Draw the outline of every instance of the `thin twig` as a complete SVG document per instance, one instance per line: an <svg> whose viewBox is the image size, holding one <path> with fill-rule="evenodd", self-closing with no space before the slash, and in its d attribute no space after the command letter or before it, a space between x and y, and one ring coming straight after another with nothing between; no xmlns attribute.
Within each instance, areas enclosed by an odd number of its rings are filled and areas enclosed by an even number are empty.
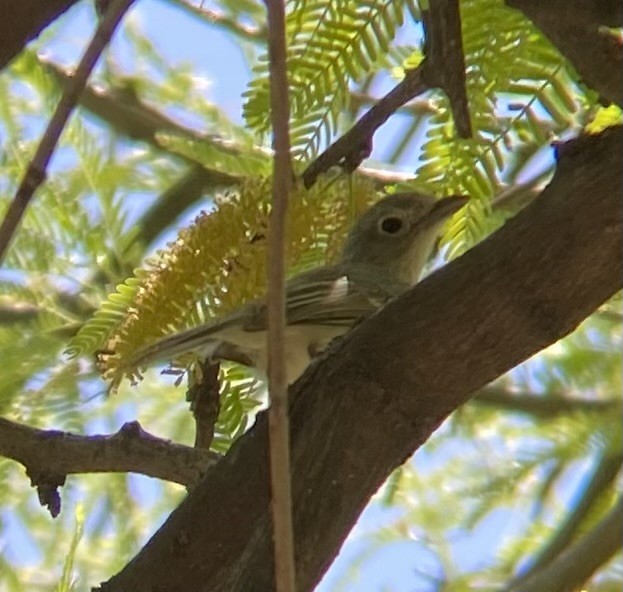
<svg viewBox="0 0 623 592"><path fill-rule="evenodd" d="M103 50L110 40L121 19L135 0L115 0L110 6L98 27L78 66L75 75L63 94L23 178L21 183L0 227L0 265L2 264L6 251L19 224L36 190L45 180L46 170L63 130L76 105L88 78Z"/></svg>
<svg viewBox="0 0 623 592"><path fill-rule="evenodd" d="M563 518L550 539L546 541L542 548L536 552L529 569L509 584L507 592L519 588L534 577L538 577L539 572L544 570L571 546L580 533L580 528L586 521L591 512L595 511L597 505L611 487L620 471L623 460L623 454L618 452L614 453L605 451L596 462L592 475L582 484L579 499Z"/></svg>
<svg viewBox="0 0 623 592"><path fill-rule="evenodd" d="M196 424L195 447L209 450L214 436L215 423L218 417L220 406L220 385L218 377L220 365L208 359L201 363L201 375L200 379L192 383L188 390L187 398L190 402L190 406Z"/></svg>
<svg viewBox="0 0 623 592"><path fill-rule="evenodd" d="M623 520L623 499L619 498L612 508L594 528L568 546L539 571L531 575L529 579L508 589L508 592L567 592L578 589L594 574L597 569L611 559L613 555L620 550L621 538L621 524Z"/></svg>
<svg viewBox="0 0 623 592"><path fill-rule="evenodd" d="M573 394L557 394L549 393L545 396L537 395L531 392L512 392L500 386L494 384L486 387L477 393L470 403L474 405L479 405L507 411L519 413L541 419L552 419L564 415L579 413L592 413L609 414L616 413L621 407L621 400L614 397L607 399L589 399Z"/></svg>
<svg viewBox="0 0 623 592"><path fill-rule="evenodd" d="M428 98L411 100L396 111L416 118L434 115L438 113L440 109L435 103L434 99ZM361 107L375 104L380 99L370 94L355 90L349 93L349 107L354 110L354 116Z"/></svg>
<svg viewBox="0 0 623 592"><path fill-rule="evenodd" d="M37 318L41 312L41 308L31 303L27 302L12 301L2 302L0 300L0 325L11 325L17 323L29 321Z"/></svg>
<svg viewBox="0 0 623 592"><path fill-rule="evenodd" d="M288 394L285 361L285 240L285 222L289 190L292 180L292 173L290 157L288 84L286 63L285 10L283 0L265 0L269 32L270 99L274 154L272 200L272 208L270 222L268 288L268 377L270 398L269 423L271 489L271 503L273 530L276 592L295 592L294 542L292 520L291 485L288 403Z"/></svg>
<svg viewBox="0 0 623 592"><path fill-rule="evenodd" d="M420 66L407 72L404 79L365 113L349 131L342 136L306 168L302 176L305 187L309 188L314 185L318 176L336 165L341 166L345 172L349 173L355 170L365 158L369 156L372 150L372 138L377 129L388 120L394 112L413 98L430 89L422 77L424 62Z"/></svg>
<svg viewBox="0 0 623 592"><path fill-rule="evenodd" d="M241 23L233 17L221 11L212 10L202 6L196 6L185 0L172 0L174 4L207 22L220 27L246 40L257 43L265 41L267 30L263 27L258 27Z"/></svg>

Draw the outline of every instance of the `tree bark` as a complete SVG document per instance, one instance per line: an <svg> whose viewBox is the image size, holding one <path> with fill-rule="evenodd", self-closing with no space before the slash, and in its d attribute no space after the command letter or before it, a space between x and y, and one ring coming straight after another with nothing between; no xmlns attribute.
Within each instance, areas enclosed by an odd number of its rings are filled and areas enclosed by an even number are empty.
<svg viewBox="0 0 623 592"><path fill-rule="evenodd" d="M523 12L550 40L574 66L585 84L598 92L605 103L612 102L623 107L623 47L616 37L609 34L605 29L623 26L623 3L619 0L506 0L506 4Z"/></svg>
<svg viewBox="0 0 623 592"><path fill-rule="evenodd" d="M42 30L77 2L77 0L0 0L0 70L4 68L19 52L23 50L27 43L39 35Z"/></svg>
<svg viewBox="0 0 623 592"><path fill-rule="evenodd" d="M298 591L311 590L328 567L369 498L393 469L405 461L457 407L479 388L575 329L582 320L620 289L623 221L621 202L623 159L622 128L612 128L600 135L581 138L560 146L557 173L542 195L495 234L400 297L337 343L294 384L290 391L294 518ZM234 445L227 457L208 473L137 556L119 573L101 587L108 592L125 590L210 591L269 591L273 589L271 550L266 416L260 416L255 426Z"/></svg>

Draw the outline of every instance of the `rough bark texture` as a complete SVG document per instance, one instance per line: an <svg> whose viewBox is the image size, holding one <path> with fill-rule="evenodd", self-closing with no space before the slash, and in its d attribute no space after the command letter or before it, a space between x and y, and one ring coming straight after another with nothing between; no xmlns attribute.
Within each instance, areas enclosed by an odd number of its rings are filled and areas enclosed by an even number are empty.
<svg viewBox="0 0 623 592"><path fill-rule="evenodd" d="M77 2L77 0L0 0L0 69L4 68L25 46L28 42L35 38L47 26Z"/></svg>
<svg viewBox="0 0 623 592"><path fill-rule="evenodd" d="M451 412L467 400L472 392L575 329L580 322L620 288L621 268L623 133L619 127L596 136L582 138L563 145L556 177L539 198L494 235L359 326L305 373L291 390L291 431L298 591L311 590L333 558L366 503L388 474L419 447ZM273 589L269 511L266 417L261 416L256 424L190 494L132 562L103 586L103 590L232 591L269 591Z"/></svg>
<svg viewBox="0 0 623 592"><path fill-rule="evenodd" d="M587 86L599 92L605 102L613 102L623 106L623 46L614 37L607 34L600 27L623 27L623 2L616 0L505 0L508 6L521 10L550 40L575 67Z"/></svg>

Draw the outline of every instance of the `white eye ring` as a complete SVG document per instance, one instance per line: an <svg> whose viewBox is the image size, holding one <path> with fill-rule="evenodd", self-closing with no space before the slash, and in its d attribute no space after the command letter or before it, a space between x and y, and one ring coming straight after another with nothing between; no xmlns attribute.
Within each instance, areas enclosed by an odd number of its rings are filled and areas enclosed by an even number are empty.
<svg viewBox="0 0 623 592"><path fill-rule="evenodd" d="M379 229L382 233L390 235L394 235L399 233L404 227L404 221L401 217L394 215L383 218L379 222Z"/></svg>

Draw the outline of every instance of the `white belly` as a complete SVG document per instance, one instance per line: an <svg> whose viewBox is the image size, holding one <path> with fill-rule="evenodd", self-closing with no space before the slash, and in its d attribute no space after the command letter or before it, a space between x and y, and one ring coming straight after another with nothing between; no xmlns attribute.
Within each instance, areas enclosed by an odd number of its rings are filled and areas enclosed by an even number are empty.
<svg viewBox="0 0 623 592"><path fill-rule="evenodd" d="M346 331L346 327L340 326L288 325L285 330L285 357L287 381L290 385L304 372L311 360L311 352L319 352L326 348L330 341ZM268 364L266 343L268 334L264 331L246 331L239 327L230 327L219 332L219 338L236 346L255 362L256 367L266 374Z"/></svg>

